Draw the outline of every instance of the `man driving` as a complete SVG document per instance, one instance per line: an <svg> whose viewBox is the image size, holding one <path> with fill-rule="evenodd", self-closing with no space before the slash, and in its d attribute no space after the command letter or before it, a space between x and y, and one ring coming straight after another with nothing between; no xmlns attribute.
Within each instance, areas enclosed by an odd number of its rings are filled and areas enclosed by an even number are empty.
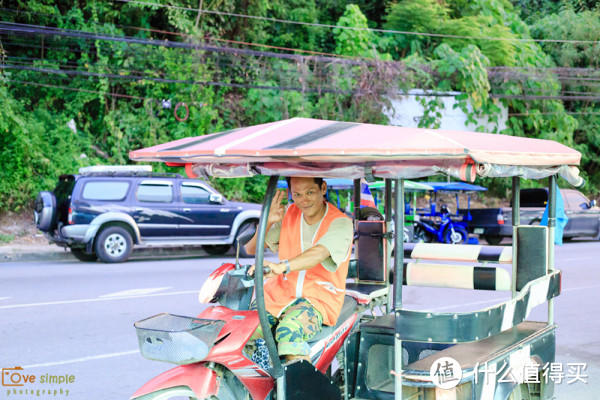
<svg viewBox="0 0 600 400"><path fill-rule="evenodd" d="M322 178L293 177L287 179L289 189L293 202L286 210L282 203L285 198L285 191L277 191L273 199L267 221L266 246L279 255L279 264L265 260L264 265L270 267L270 272L264 277L269 278L264 285L266 308L271 326L277 324L275 339L278 343L278 352L289 361L300 358L310 361L310 348L307 342L319 332L322 324L333 326L337 322L344 300L346 281L353 237L353 225L351 220L343 213L324 199L328 187ZM245 246L248 253L255 254L257 234Z"/></svg>

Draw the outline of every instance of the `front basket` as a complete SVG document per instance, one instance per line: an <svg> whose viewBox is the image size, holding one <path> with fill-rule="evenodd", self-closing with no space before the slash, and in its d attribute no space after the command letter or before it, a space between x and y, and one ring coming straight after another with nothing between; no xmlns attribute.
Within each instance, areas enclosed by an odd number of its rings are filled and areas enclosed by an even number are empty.
<svg viewBox="0 0 600 400"><path fill-rule="evenodd" d="M141 354L148 359L172 363L180 365L196 363L203 360L208 354L225 323L224 321L218 320L201 319L162 313L134 323L136 330Z"/></svg>

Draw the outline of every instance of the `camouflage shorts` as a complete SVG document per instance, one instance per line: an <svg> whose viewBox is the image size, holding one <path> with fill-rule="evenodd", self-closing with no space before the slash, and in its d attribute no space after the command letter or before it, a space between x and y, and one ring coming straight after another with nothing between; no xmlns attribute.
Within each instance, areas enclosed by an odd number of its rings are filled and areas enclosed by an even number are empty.
<svg viewBox="0 0 600 400"><path fill-rule="evenodd" d="M275 335L275 339L278 344L278 351L280 355L310 355L310 348L306 341L310 339L320 332L323 321L321 313L310 304L306 299L298 299L284 310L278 319L267 312L269 323L272 329L276 324ZM262 337L261 327L259 326L253 337ZM252 303L251 309L256 310L256 304Z"/></svg>

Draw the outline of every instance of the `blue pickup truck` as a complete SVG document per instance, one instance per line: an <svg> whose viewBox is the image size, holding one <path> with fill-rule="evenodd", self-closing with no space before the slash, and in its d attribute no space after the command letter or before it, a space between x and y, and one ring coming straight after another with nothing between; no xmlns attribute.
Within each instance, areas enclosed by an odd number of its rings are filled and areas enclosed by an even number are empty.
<svg viewBox="0 0 600 400"><path fill-rule="evenodd" d="M570 189L560 189L564 204L565 212L569 220L563 232L563 239L567 240L581 236L588 236L596 239L600 238L600 207L597 207L595 200L590 200L578 190ZM501 208L470 209L472 218L469 224L469 232L483 237L489 244L497 245L506 237L512 237L512 212L510 206ZM520 196L520 225L536 225L540 223L548 198L548 189L522 189Z"/></svg>
<svg viewBox="0 0 600 400"><path fill-rule="evenodd" d="M82 261L94 261L99 258L106 263L122 262L128 259L134 246L200 246L211 255L225 254L231 247L239 233L251 226L256 226L260 215L261 205L230 201L205 182L195 179L187 179L178 174L168 174L152 173L149 166L96 166L81 168L79 174L61 175L53 192L40 192L36 200L34 214L38 229L45 233L50 242L69 249L75 257ZM247 256L242 246L240 256Z"/></svg>

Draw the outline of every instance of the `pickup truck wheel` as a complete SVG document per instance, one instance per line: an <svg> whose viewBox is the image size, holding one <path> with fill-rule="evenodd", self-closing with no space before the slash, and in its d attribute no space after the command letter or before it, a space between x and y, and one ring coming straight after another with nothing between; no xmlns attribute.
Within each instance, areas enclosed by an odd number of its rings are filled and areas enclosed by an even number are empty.
<svg viewBox="0 0 600 400"><path fill-rule="evenodd" d="M529 223L529 225L535 226L539 226L541 222L541 218L536 218L532 219Z"/></svg>
<svg viewBox="0 0 600 400"><path fill-rule="evenodd" d="M484 235L483 237L488 244L493 245L498 245L502 242L503 238L502 236L494 235Z"/></svg>
<svg viewBox="0 0 600 400"><path fill-rule="evenodd" d="M96 253L101 260L106 263L118 263L126 261L130 255L133 247L133 241L131 235L128 230L120 226L110 226L102 230L96 239L95 247Z"/></svg>
<svg viewBox="0 0 600 400"><path fill-rule="evenodd" d="M53 193L47 191L43 191L38 193L36 198L34 207L35 221L38 229L44 232L50 232L54 228L57 210L56 199Z"/></svg>
<svg viewBox="0 0 600 400"><path fill-rule="evenodd" d="M202 247L208 254L213 255L222 255L228 252L231 247L231 245L203 245Z"/></svg>
<svg viewBox="0 0 600 400"><path fill-rule="evenodd" d="M466 243L468 239L468 235L465 229L457 227L455 227L452 229L449 227L445 229L443 236L444 243L451 244L462 244Z"/></svg>
<svg viewBox="0 0 600 400"><path fill-rule="evenodd" d="M93 262L97 260L98 256L94 253L90 254L86 253L83 249L79 248L71 248L71 252L74 257L81 261L86 262Z"/></svg>

